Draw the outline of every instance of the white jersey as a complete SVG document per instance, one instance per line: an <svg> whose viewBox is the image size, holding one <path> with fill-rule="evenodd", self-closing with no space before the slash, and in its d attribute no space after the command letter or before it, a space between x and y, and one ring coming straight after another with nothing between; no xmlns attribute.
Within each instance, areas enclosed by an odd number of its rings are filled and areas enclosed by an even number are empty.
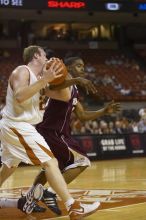
<svg viewBox="0 0 146 220"><path fill-rule="evenodd" d="M40 94L39 92L27 100L22 103L18 103L14 97L14 92L11 87L9 82L7 90L6 102L6 105L3 110L3 118L6 118L12 120L16 122L26 122L30 124L34 125L42 121L44 112L44 110L40 110ZM37 80L36 76L35 75L28 66L24 65L28 70L30 75L30 85L36 82Z"/></svg>

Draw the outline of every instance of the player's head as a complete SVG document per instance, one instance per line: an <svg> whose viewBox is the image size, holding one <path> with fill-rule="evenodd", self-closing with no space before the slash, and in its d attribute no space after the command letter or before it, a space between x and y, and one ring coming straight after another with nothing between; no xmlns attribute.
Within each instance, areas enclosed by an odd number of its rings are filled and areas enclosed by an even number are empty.
<svg viewBox="0 0 146 220"><path fill-rule="evenodd" d="M74 77L80 76L83 77L84 75L84 64L83 60L79 57L68 57L70 58L66 58L64 62L67 67L68 71L71 75L74 75Z"/></svg>
<svg viewBox="0 0 146 220"><path fill-rule="evenodd" d="M23 56L24 63L27 64L33 60L37 60L41 63L43 63L47 60L45 51L44 50L42 47L34 45L30 45L32 46L29 46L24 49Z"/></svg>
<svg viewBox="0 0 146 220"><path fill-rule="evenodd" d="M49 60L50 58L57 57L54 50L48 48L44 48L44 51L45 49L47 59Z"/></svg>

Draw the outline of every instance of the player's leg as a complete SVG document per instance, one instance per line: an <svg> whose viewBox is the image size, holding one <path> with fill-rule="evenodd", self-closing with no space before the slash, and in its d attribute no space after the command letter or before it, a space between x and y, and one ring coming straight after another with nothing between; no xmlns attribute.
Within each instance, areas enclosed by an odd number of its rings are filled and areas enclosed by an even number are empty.
<svg viewBox="0 0 146 220"><path fill-rule="evenodd" d="M35 203L41 199L42 199L43 193L43 188L41 184L37 184L36 186L32 187L30 191L24 196L20 197L22 198L17 199L11 198L13 199L7 198L0 198L0 208L11 207L15 207L28 214L29 213L31 213L37 205L37 203ZM1 168L0 169L0 187L4 182L4 181L8 179L14 172L18 166L21 160L17 158L13 157L13 155L9 155L8 151L5 148L2 153L2 161L3 163ZM37 210L41 210L42 213L42 207L38 207L40 208ZM45 210L43 207L43 211Z"/></svg>
<svg viewBox="0 0 146 220"><path fill-rule="evenodd" d="M61 215L61 211L59 207L57 202L57 198L56 193L52 192L46 188L45 190L44 188L44 191L43 196L41 201L52 211L56 214L59 215ZM47 182L45 171L45 169L41 169L35 179L33 183L33 185L30 189L40 183L43 185L45 185ZM41 212L41 210L44 211L44 207L42 207L38 205L34 208L34 212Z"/></svg>
<svg viewBox="0 0 146 220"><path fill-rule="evenodd" d="M53 132L49 131L47 134L47 135L41 130L38 131L44 136L44 137L51 150L55 157L58 161L59 167L62 173L67 184L68 184L71 182L81 173L89 166L90 166L90 162L88 158L87 158L85 154L81 154L80 151L81 151L80 147L76 141L74 139L70 138L69 139L64 137L64 139L60 138L60 135L57 135ZM46 177L43 170L42 169L35 179L33 184L36 185L37 183L41 183L43 186L46 182ZM69 146L72 146L72 148L67 147ZM77 150L77 151L75 150L76 148Z"/></svg>
<svg viewBox="0 0 146 220"><path fill-rule="evenodd" d="M2 186L2 185L5 181L5 180L9 179L7 178L9 177L13 174L16 169L16 167L8 168L7 165L3 164L2 163L2 167L0 169L0 186Z"/></svg>
<svg viewBox="0 0 146 220"><path fill-rule="evenodd" d="M70 160L68 160L67 166L64 166L64 169L62 171L64 178L67 184L71 183L74 179L78 177L85 169L91 165L90 162L90 161L86 156L81 154L70 148L68 149L70 156Z"/></svg>
<svg viewBox="0 0 146 220"><path fill-rule="evenodd" d="M47 191L47 189L44 190L43 199L42 197L42 202L46 204L46 206L54 212L59 215L61 214L61 212L57 204L56 195L55 193L51 192L50 191L50 187ZM79 164L80 166L78 167L70 168L64 171L63 176L67 184L69 184L71 182L80 174L87 168L89 164L87 162L86 164L84 163L82 167L81 164ZM45 170L42 169L37 176L34 181L34 185L41 183L43 185L45 184L47 180L46 179ZM35 208L36 213L37 212L39 212L39 206Z"/></svg>
<svg viewBox="0 0 146 220"><path fill-rule="evenodd" d="M79 176L88 166L83 166L85 167L81 167L71 168L63 172L63 176L67 184L71 183L71 182Z"/></svg>
<svg viewBox="0 0 146 220"><path fill-rule="evenodd" d="M0 208L11 207L15 207L28 214L29 213L31 213L35 208L37 204L35 203L38 201L42 198L43 194L43 188L41 184L37 184L36 186L32 187L30 191L24 196L20 197L22 198L17 199L11 198L13 199L7 198L0 198ZM3 163L1 168L0 169L0 186L13 174L20 162L20 160L16 158L11 155L6 154L6 150L5 149L2 153L2 159ZM36 210L41 210L41 212L45 210L44 208L40 207ZM7 155L8 157L8 160L6 156ZM7 163L8 165L8 166L6 165ZM4 162L5 160L5 164Z"/></svg>
<svg viewBox="0 0 146 220"><path fill-rule="evenodd" d="M58 167L58 163L56 159L54 158L52 158L52 159L42 164L42 165L45 170L45 172L47 180L52 188L53 188L55 192L56 191L58 195L62 198L63 202L65 202L69 200L70 198L71 200L71 196L68 190L67 186L63 177Z"/></svg>
<svg viewBox="0 0 146 220"><path fill-rule="evenodd" d="M63 172L62 174L64 178L66 183L68 184L70 183L85 170L88 166L83 166L85 167L81 167L71 168ZM37 185L38 183L42 183L40 184L45 185L47 182L46 178L45 171L44 169L41 169L38 174L35 178L34 183L33 181L33 186Z"/></svg>
<svg viewBox="0 0 146 220"><path fill-rule="evenodd" d="M38 185L36 184L40 183L44 186L47 182L45 171L45 169L41 169L35 178L33 182L33 186Z"/></svg>
<svg viewBox="0 0 146 220"><path fill-rule="evenodd" d="M68 211L70 218L70 220L78 220L84 217L85 216L89 215L96 211L100 205L100 203L98 202L93 203L89 205L83 204L79 202L75 201L69 192L67 186L63 177L57 165L56 159L52 159L42 164L45 170L47 181L60 197L63 201ZM79 211L82 210L81 212Z"/></svg>
<svg viewBox="0 0 146 220"><path fill-rule="evenodd" d="M17 208L21 210L21 211L27 213L25 214L30 214L33 210L36 204L36 202L40 201L41 197L42 199L43 193L43 188L41 184L38 184L30 190L26 195L20 198L0 198L0 208Z"/></svg>
<svg viewBox="0 0 146 220"><path fill-rule="evenodd" d="M8 149L8 145L5 143L1 143L2 151L1 157L2 165L0 169L0 186L13 174L21 161L21 160L15 157L13 157L13 156Z"/></svg>
<svg viewBox="0 0 146 220"><path fill-rule="evenodd" d="M3 137L5 141L5 142L9 144L8 147L11 152L11 154L17 158L21 159L21 161L31 164L36 165L40 164L45 170L47 181L60 197L63 201L69 213L70 217L71 220L75 219L79 219L87 214L89 214L96 210L99 206L99 202L91 204L87 207L83 204L80 204L73 199L68 190L67 186L63 177L57 165L56 160L53 156L53 155L50 149L42 136L37 132L33 126L29 125L26 123L18 123L17 128L15 128L11 129L12 125L10 123L10 129L8 125L7 124L6 130L4 127L3 132L4 136ZM15 140L15 144L16 146L20 146L18 152L16 153L17 149L18 148L14 146L14 143L11 147L11 143L6 142L7 137L11 139L13 135L14 136L13 141ZM82 213L78 213L78 209L82 209ZM9 132L7 131L9 128ZM15 162L15 160L12 161Z"/></svg>
<svg viewBox="0 0 146 220"><path fill-rule="evenodd" d="M31 213L36 205L36 202L40 200L42 198L43 192L43 188L41 184L37 184L34 188L33 186L30 191L24 196L18 199L11 198L13 199L7 198L0 198L0 206L1 208L8 207L15 207L26 213ZM2 153L2 162L3 162L2 166L0 170L0 184L2 185L4 182L6 180L12 175L18 166L21 161L21 160L8 153L8 152L5 148Z"/></svg>
<svg viewBox="0 0 146 220"><path fill-rule="evenodd" d="M77 162L72 168L65 167L66 162L63 166L62 160L61 162L59 159L59 163L61 163L60 167L64 168L63 175L64 178L66 183L68 184L71 182L80 174L89 166L89 162L86 161L86 163L84 162L84 164L79 164L78 163L79 167L74 167L77 166ZM43 195L42 202L50 209L55 213L58 215L62 214L58 206L57 201L57 197L53 190L49 187L48 189L44 189L44 193ZM47 181L46 178L45 171L43 168L36 177L33 184L34 186L39 183L43 184L44 186ZM33 210L36 212L40 212L40 209L43 208L38 206ZM73 163L74 165L74 160L71 160L71 164ZM72 154L72 152L69 153ZM81 157L83 157L82 154ZM83 161L85 160L81 160ZM66 169L68 170L65 170Z"/></svg>
<svg viewBox="0 0 146 220"><path fill-rule="evenodd" d="M66 158L65 157L63 162L61 159L62 158L58 156L59 167L63 169L62 173L66 183L68 184L74 180L80 174L90 165L90 161L84 156L78 153L72 151L72 152L67 148L68 153L67 151L66 155L71 155L70 156L70 160L68 160L68 156ZM46 206L54 212L59 215L61 214L61 212L57 204L57 200L56 195L52 190L53 189L49 187L49 188L44 190L43 199L42 197L42 202L45 203ZM39 183L41 183L43 186L47 182L46 178L45 171L43 168L36 177L33 184L34 186ZM42 208L38 206L35 208L35 212L40 212L40 208ZM65 166L68 162L69 166ZM56 153L55 155L57 156Z"/></svg>
<svg viewBox="0 0 146 220"><path fill-rule="evenodd" d="M90 162L88 158L84 154L80 154L81 149L77 141L76 141L71 137L62 137L61 135L54 131L48 131L47 133L45 132L38 126L37 128L38 132L42 135L50 148L55 157L58 161L59 167L62 173L67 184L71 182L90 165ZM43 170L42 169L35 179L33 184L35 185L38 183L42 183L40 184L45 185L46 181L46 177ZM77 152L74 150L77 149ZM72 165L71 167L69 166Z"/></svg>

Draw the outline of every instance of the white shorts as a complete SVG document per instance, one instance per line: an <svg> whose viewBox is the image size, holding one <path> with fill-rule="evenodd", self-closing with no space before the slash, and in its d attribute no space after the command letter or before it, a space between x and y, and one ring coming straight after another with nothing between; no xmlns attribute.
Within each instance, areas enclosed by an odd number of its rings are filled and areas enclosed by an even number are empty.
<svg viewBox="0 0 146 220"><path fill-rule="evenodd" d="M9 167L17 167L21 161L22 162L34 165L39 165L53 158L54 156L51 151L49 147L42 136L38 133L34 126L24 122L16 122L6 119L2 119L1 133L1 137L2 155L1 157L2 163L6 164Z"/></svg>

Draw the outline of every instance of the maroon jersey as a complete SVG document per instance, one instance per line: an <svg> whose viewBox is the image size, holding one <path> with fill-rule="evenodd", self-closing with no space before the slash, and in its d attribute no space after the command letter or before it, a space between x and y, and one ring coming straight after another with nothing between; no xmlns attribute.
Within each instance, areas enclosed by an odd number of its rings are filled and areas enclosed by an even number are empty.
<svg viewBox="0 0 146 220"><path fill-rule="evenodd" d="M72 152L71 153L70 148L79 153L79 154L86 155L86 154L75 139L71 136L70 124L71 120L71 114L74 109L74 108L78 101L78 91L76 86L72 86L71 98L68 102L60 101L53 99L49 99L47 107L44 114L43 121L36 126L36 128L41 135L43 136L57 160L58 160L60 170L63 171L65 167L66 167L74 163L74 156Z"/></svg>
<svg viewBox="0 0 146 220"><path fill-rule="evenodd" d="M44 130L52 130L56 131L60 133L68 136L70 133L70 126L71 114L74 108L77 103L78 97L78 91L76 87L74 86L73 85L71 95L71 99L67 102L57 100L49 98L48 103L44 114L43 121L37 125L37 128Z"/></svg>

